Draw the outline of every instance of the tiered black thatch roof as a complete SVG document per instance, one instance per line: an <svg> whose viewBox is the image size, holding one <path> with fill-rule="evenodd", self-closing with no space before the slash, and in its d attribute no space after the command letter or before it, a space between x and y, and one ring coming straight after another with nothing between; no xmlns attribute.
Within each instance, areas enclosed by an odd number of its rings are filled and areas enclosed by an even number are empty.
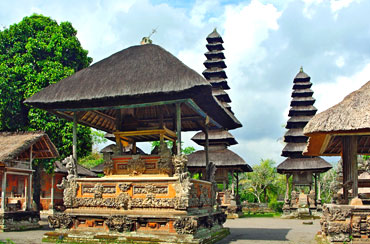
<svg viewBox="0 0 370 244"><path fill-rule="evenodd" d="M200 125L204 120L205 113L211 118L211 125L218 128L222 127L232 129L240 127L240 123L229 110L224 107L212 94L212 86L202 77L164 49L156 45L149 44L130 47L114 54L109 57L94 64L46 88L27 99L26 103L49 111L72 121L73 112L77 113L78 123L99 129L110 133L118 130L116 121L119 116L134 117L133 127L137 129L158 128L160 115L162 113L164 126L173 130L173 119L175 112L174 103L182 102L182 131L191 131L203 129Z"/></svg>
<svg viewBox="0 0 370 244"><path fill-rule="evenodd" d="M232 134L227 131L223 130L209 130L209 161L215 163L217 168L230 168L230 170L245 172L249 172L253 171L251 167L238 155L227 148L228 146L237 144L237 142ZM191 172L195 168L202 168L206 167L205 157L205 150L200 150L188 155L188 167ZM204 132L199 132L191 138L195 142L200 145L205 146L205 136Z"/></svg>
<svg viewBox="0 0 370 244"><path fill-rule="evenodd" d="M289 111L289 119L286 126L287 132L285 133L284 140L287 143L282 152L282 156L286 157L288 158L279 165L276 170L280 173L286 173L296 171L303 171L324 172L330 169L332 166L324 160L318 157L308 157L302 155L307 143L308 137L304 136L303 129L309 120L316 114L317 110L313 105L316 100L312 97L313 93L311 89L312 84L310 81L310 77L301 69L294 79L293 84L292 100L290 104L291 108Z"/></svg>
<svg viewBox="0 0 370 244"><path fill-rule="evenodd" d="M310 137L307 148L304 153L308 155L324 155L329 156L336 155L340 155L342 151L341 137L349 135L357 136L358 145L357 146L357 153L369 155L370 153L370 81L369 81L359 89L346 96L341 102L330 108L316 115L312 118L304 129L304 134Z"/></svg>
<svg viewBox="0 0 370 244"><path fill-rule="evenodd" d="M226 104L231 102L231 100L227 93L223 90L230 89L226 81L227 77L224 69L227 67L224 61L225 57L222 51L224 50L222 43L223 43L222 38L215 28L214 31L208 35L207 40L208 44L206 44L208 51L205 55L208 59L203 63L206 69L203 73L204 77L211 83L212 87L212 93L221 103L227 109L232 113L231 107Z"/></svg>

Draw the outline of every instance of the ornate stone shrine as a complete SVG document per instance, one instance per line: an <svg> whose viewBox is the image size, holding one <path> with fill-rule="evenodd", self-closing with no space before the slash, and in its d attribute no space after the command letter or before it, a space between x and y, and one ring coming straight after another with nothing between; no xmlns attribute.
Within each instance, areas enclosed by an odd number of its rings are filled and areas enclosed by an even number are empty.
<svg viewBox="0 0 370 244"><path fill-rule="evenodd" d="M240 123L228 109L219 104L212 95L212 86L203 78L161 47L151 44L146 44L125 49L41 91L28 99L26 103L48 110L74 122L74 129L78 123L93 127L115 135L117 146L112 155L105 161L104 172L105 176L101 178L77 178L74 165L76 154L76 142L74 142L74 154L70 166L70 175L58 186L64 189L64 197L65 211L49 217L49 224L57 230L45 234L43 241L54 241L61 239L72 242L103 243L212 243L227 235L230 231L222 226L227 216L219 209L216 199L213 167L208 167L206 180L191 179L187 167L187 157L181 154L181 130L190 131L227 128L232 129L240 127ZM137 153L136 142L160 141L160 147L156 155L141 155ZM123 154L123 147L132 144L131 155ZM173 149L168 149L164 140L173 141ZM85 87L93 88L86 93ZM74 132L74 141L78 140Z"/></svg>

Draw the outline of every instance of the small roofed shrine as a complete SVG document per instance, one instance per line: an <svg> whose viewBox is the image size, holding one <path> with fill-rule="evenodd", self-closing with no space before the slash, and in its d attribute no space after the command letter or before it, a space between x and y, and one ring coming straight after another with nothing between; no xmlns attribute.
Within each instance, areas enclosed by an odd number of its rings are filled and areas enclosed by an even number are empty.
<svg viewBox="0 0 370 244"><path fill-rule="evenodd" d="M0 218L0 232L5 231L9 231L31 229L35 229L39 228L40 213L32 209L32 178L34 170L32 168L32 161L35 159L51 159L59 156L58 152L46 133L37 131L38 132L0 132L0 179L1 183Z"/></svg>
<svg viewBox="0 0 370 244"><path fill-rule="evenodd" d="M341 185L343 192L343 197L342 204L324 204L323 209L323 216L320 221L321 227L322 238L332 243L341 243L346 242L361 243L368 242L370 235L370 205L366 205L359 197L358 188L359 183L358 172L357 155L369 155L370 153L370 90L370 82L368 82L359 89L353 92L344 98L341 102L326 110L314 116L304 129L304 134L309 137L308 144L303 155L316 156L341 156L343 164L343 175Z"/></svg>
<svg viewBox="0 0 370 244"><path fill-rule="evenodd" d="M74 122L74 128L80 123L115 135L117 147L110 160L106 162L104 170L105 176L101 178L78 178L74 175L70 175L59 184L64 190L65 211L49 217L50 225L58 229L54 232L45 234L43 241L55 241L61 234L64 240L93 243L125 243L129 242L142 243L212 243L228 235L228 230L222 226L226 219L225 215L217 206L214 182L201 180L191 179L187 169L187 157L181 154L181 131L194 131L206 128L224 128L233 129L241 126L240 122L212 96L212 87L206 80L164 49L154 44L145 44L125 49L48 87L26 100L28 104L42 108ZM141 155L136 153L136 142L160 141L159 154ZM123 148L132 143L132 155L123 155ZM167 147L163 140L174 141L172 150Z"/></svg>
<svg viewBox="0 0 370 244"><path fill-rule="evenodd" d="M321 157L304 156L302 154L306 146L308 138L303 135L303 129L310 119L316 114L317 110L313 105L315 101L311 87L310 77L305 73L302 67L293 81L293 86L292 99L290 105L291 107L288 116L290 117L285 127L287 131L284 136L285 147L283 149L281 156L288 158L277 166L277 172L286 175L286 191L283 209L283 218L312 217L321 216L321 207L320 174L327 171L333 167ZM289 178L292 177L292 190L289 189Z"/></svg>
<svg viewBox="0 0 370 244"><path fill-rule="evenodd" d="M226 212L229 218L237 218L242 212L239 193L239 173L248 172L253 172L252 168L237 154L227 148L229 146L237 144L237 142L233 136L227 131L223 130L209 130L209 161L213 163L216 169L215 176L215 183L222 185L222 190L218 192L218 197L221 203L220 205ZM206 156L206 150L199 150L187 156L188 158L188 166L189 172L193 175L198 174L204 180L206 176L206 163L204 159ZM204 132L199 132L191 138L193 141L202 146L205 146L206 140ZM231 176L232 181L231 186L231 190L228 189L229 181L229 176Z"/></svg>

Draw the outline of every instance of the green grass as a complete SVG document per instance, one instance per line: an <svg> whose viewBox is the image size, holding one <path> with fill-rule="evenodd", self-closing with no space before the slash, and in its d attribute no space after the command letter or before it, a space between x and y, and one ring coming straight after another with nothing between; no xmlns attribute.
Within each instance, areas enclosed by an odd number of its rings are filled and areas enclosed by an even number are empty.
<svg viewBox="0 0 370 244"><path fill-rule="evenodd" d="M244 211L243 216L240 217L242 218L268 218L281 217L281 213L257 213L245 212Z"/></svg>

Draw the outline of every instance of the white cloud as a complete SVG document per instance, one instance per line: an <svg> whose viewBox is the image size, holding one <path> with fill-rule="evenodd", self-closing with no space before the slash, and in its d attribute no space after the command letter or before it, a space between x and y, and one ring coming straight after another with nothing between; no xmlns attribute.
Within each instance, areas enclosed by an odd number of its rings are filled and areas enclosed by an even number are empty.
<svg viewBox="0 0 370 244"><path fill-rule="evenodd" d="M336 65L340 68L344 66L345 64L345 60L343 56L338 57L335 61Z"/></svg>
<svg viewBox="0 0 370 244"><path fill-rule="evenodd" d="M330 0L331 11L336 12L342 9L347 7L353 2L355 1L353 0Z"/></svg>
<svg viewBox="0 0 370 244"><path fill-rule="evenodd" d="M314 93L316 100L315 106L317 107L319 112L325 110L330 107L333 106L343 100L345 96L358 89L363 85L370 80L370 63L367 63L362 70L350 76L338 76L334 82L327 82L318 84L313 86L315 93Z"/></svg>

